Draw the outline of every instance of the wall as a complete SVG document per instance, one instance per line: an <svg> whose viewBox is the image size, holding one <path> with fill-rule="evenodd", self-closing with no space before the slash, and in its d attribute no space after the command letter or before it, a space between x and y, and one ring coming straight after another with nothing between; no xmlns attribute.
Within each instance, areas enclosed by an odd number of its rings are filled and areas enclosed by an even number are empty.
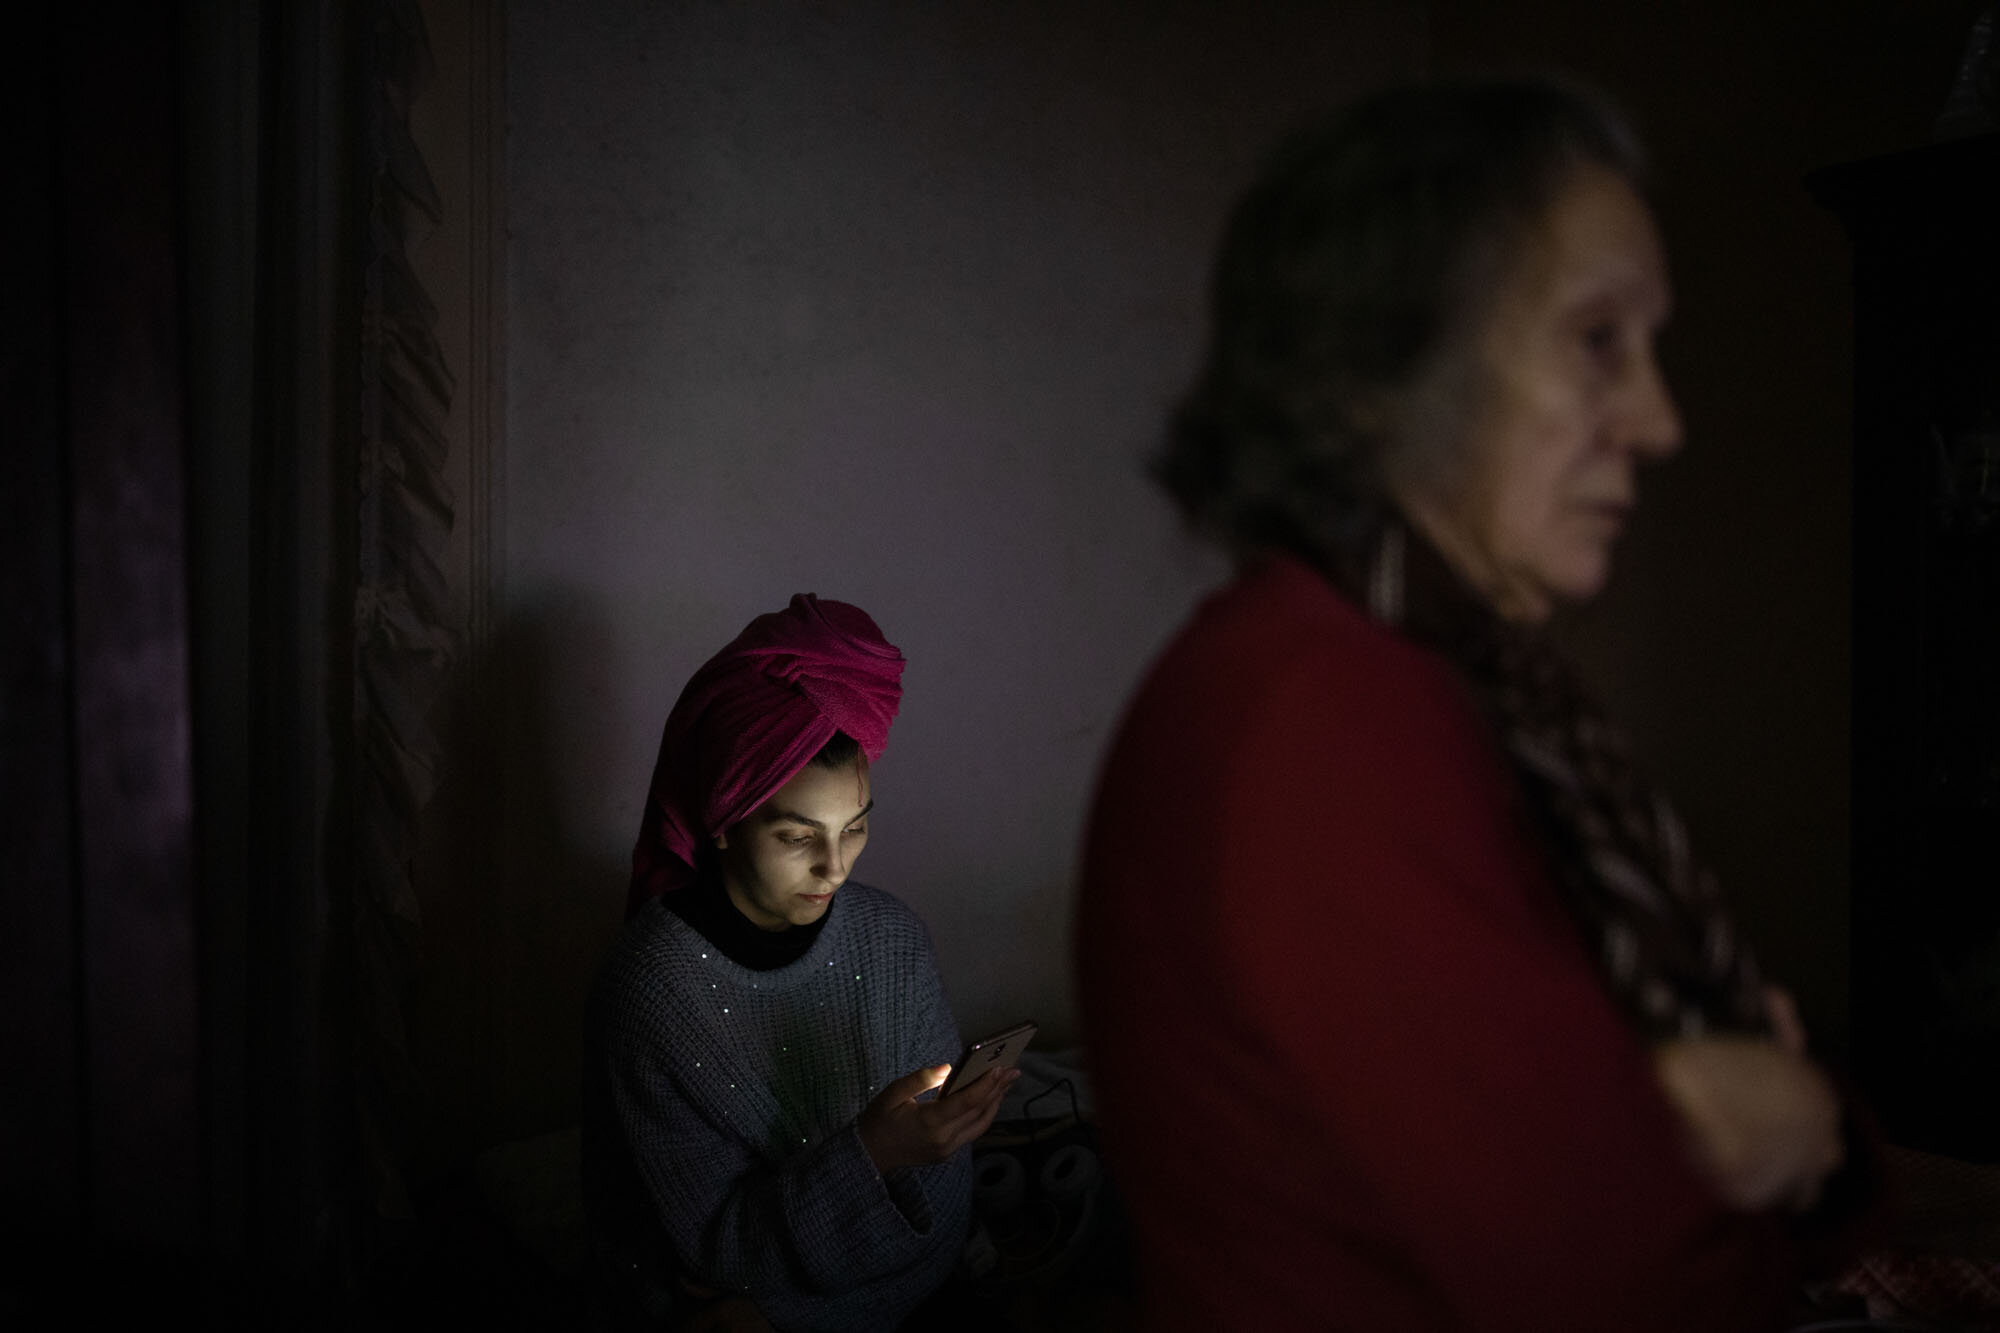
<svg viewBox="0 0 2000 1333"><path fill-rule="evenodd" d="M1526 65L1563 68L1608 90L1631 112L1655 160L1657 205L1676 285L1677 309L1661 348L1686 423L1687 448L1642 486L1643 503L1606 596L1570 627L1580 655L1645 760L1674 796L1775 977L1795 990L1820 1048L1838 1058L1845 1046L1848 966L1851 340L1848 247L1837 221L1811 201L1800 180L1809 169L1924 143L1949 90L1978 3L1648 3L1521 0L1502 6L1433 0L1432 57L1438 70Z"/></svg>
<svg viewBox="0 0 2000 1333"><path fill-rule="evenodd" d="M976 1030L1031 1012L1059 1045L1072 1031L1066 940L1072 861L1096 755L1138 670L1219 567L1187 542L1141 475L1141 461L1197 350L1206 264L1224 208L1273 134L1303 111L1417 67L1416 13L1386 0L1329 11L1277 4L1123 7L1054 4L781 6L517 3L509 24L509 369L504 494L505 600L494 648L509 676L499 994L516 1121L559 1123L569 1101L582 982L620 915L626 863L664 716L686 675L753 616L804 590L864 605L909 658L904 711L874 782L880 810L860 877L896 890L929 920L960 1022Z"/></svg>
<svg viewBox="0 0 2000 1333"><path fill-rule="evenodd" d="M1198 350L1205 270L1223 212L1271 136L1305 112L1403 74L1520 64L1574 69L1628 104L1653 148L1680 310L1663 352L1689 426L1689 449L1651 483L1610 593L1568 631L1645 758L1677 795L1775 974L1795 987L1825 1048L1844 1042L1847 915L1848 347L1845 242L1797 183L1807 168L1921 141L1947 85L1975 4L1584 5L1580 0L1343 5L1076 4L744 6L517 2L507 9L504 402L473 435L459 564L469 595L467 683L454 701L424 927L432 963L416 1013L417 1047L451 1132L488 1140L561 1124L573 1114L576 1035L586 978L618 919L626 862L662 719L684 677L752 615L805 590L865 605L910 658L905 709L875 783L882 809L861 876L902 893L931 922L961 1023L975 1030L1033 1012L1058 1043L1073 1035L1066 939L1073 851L1096 755L1144 661L1220 567L1182 538L1139 464ZM479 7L428 0L448 31ZM440 96L463 95L447 34Z"/></svg>

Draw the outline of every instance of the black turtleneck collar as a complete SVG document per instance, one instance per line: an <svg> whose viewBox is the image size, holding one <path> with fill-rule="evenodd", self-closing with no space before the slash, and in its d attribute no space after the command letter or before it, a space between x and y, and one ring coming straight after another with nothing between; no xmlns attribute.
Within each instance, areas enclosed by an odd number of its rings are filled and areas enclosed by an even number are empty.
<svg viewBox="0 0 2000 1333"><path fill-rule="evenodd" d="M788 965L808 952L827 918L827 912L810 924L773 931L762 929L747 919L730 899L718 876L705 875L694 884L662 896L665 907L686 922L733 962L754 971L770 971Z"/></svg>

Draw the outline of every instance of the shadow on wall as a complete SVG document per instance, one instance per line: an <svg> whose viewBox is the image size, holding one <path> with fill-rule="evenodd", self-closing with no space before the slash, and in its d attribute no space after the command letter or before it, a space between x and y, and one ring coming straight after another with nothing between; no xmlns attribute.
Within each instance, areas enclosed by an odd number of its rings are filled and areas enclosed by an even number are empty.
<svg viewBox="0 0 2000 1333"><path fill-rule="evenodd" d="M481 648L468 653L438 711L446 764L420 862L424 962L411 1007L412 1052L427 1098L412 1167L418 1178L454 1167L488 1147L576 1123L583 1014L591 978L622 917L628 866L579 837L579 803L592 798L603 774L573 772L563 757L594 752L576 733L611 724L603 692L611 650L610 621L589 598L567 592L513 612Z"/></svg>

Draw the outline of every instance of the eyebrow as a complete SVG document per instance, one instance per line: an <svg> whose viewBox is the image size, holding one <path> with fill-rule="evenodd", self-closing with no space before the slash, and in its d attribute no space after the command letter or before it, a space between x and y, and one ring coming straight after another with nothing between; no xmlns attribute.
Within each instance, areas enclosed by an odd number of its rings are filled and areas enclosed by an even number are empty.
<svg viewBox="0 0 2000 1333"><path fill-rule="evenodd" d="M799 824L818 830L824 830L826 826L822 822L809 818L802 814L788 810L773 810L768 817L774 822L787 822ZM872 798L855 817L845 822L850 825L867 816L874 809L875 802Z"/></svg>

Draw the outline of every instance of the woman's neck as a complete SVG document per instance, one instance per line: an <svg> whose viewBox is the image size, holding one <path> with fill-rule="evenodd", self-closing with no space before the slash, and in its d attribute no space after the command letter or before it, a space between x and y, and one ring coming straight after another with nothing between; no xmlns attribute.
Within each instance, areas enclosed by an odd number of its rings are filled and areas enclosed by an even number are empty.
<svg viewBox="0 0 2000 1333"><path fill-rule="evenodd" d="M1527 581L1508 577L1503 567L1470 533L1468 526L1453 518L1453 506L1440 504L1421 492L1409 491L1396 497L1398 509L1418 535L1428 541L1455 573L1502 619L1518 624L1535 625L1547 622L1555 608L1545 592Z"/></svg>

